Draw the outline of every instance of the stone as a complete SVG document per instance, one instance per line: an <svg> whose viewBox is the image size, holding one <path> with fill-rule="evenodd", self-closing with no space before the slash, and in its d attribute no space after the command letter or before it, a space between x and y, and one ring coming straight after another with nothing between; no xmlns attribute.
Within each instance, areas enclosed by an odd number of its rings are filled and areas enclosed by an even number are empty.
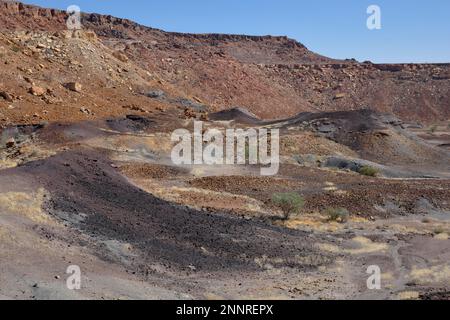
<svg viewBox="0 0 450 320"><path fill-rule="evenodd" d="M66 83L65 87L69 90L71 91L78 92L78 93L82 91L82 85L80 83L76 82L68 82L70 83Z"/></svg>
<svg viewBox="0 0 450 320"><path fill-rule="evenodd" d="M96 42L98 38L97 39L97 34L93 31L83 31L81 37L83 39L87 40L91 42Z"/></svg>
<svg viewBox="0 0 450 320"><path fill-rule="evenodd" d="M149 91L146 95L147 97L154 98L160 98L164 96L165 95L164 91L160 90L151 90L153 91Z"/></svg>
<svg viewBox="0 0 450 320"><path fill-rule="evenodd" d="M25 81L30 84L34 85L34 83L32 79L28 77L25 76L24 78L24 82Z"/></svg>
<svg viewBox="0 0 450 320"><path fill-rule="evenodd" d="M184 111L184 115L187 119L196 118L196 114L192 109L188 108L187 107Z"/></svg>
<svg viewBox="0 0 450 320"><path fill-rule="evenodd" d="M339 93L335 95L334 98L334 99L338 100L336 99L341 99L347 96L346 95L345 93Z"/></svg>
<svg viewBox="0 0 450 320"><path fill-rule="evenodd" d="M5 91L0 91L0 97L7 101L8 102L13 102L13 98L10 94Z"/></svg>
<svg viewBox="0 0 450 320"><path fill-rule="evenodd" d="M81 109L80 107L80 112L81 112L87 115L92 115L95 113L92 113L90 109L83 107Z"/></svg>
<svg viewBox="0 0 450 320"><path fill-rule="evenodd" d="M29 91L32 95L37 96L41 96L45 94L47 90L41 87L33 85L30 89Z"/></svg>
<svg viewBox="0 0 450 320"><path fill-rule="evenodd" d="M332 133L338 130L337 129L333 124L320 124L322 125L318 126L317 131L321 133Z"/></svg>
<svg viewBox="0 0 450 320"><path fill-rule="evenodd" d="M12 138L11 138L7 140L6 143L6 148L10 148L14 147L15 143L15 140Z"/></svg>
<svg viewBox="0 0 450 320"><path fill-rule="evenodd" d="M208 112L208 108L207 106L196 102L189 99L184 98L180 98L175 100L175 102L179 104L184 108L189 108L195 111L196 112Z"/></svg>
<svg viewBox="0 0 450 320"><path fill-rule="evenodd" d="M128 62L129 59L123 52L119 51L115 51L114 53L113 51L113 56L120 61L125 63Z"/></svg>

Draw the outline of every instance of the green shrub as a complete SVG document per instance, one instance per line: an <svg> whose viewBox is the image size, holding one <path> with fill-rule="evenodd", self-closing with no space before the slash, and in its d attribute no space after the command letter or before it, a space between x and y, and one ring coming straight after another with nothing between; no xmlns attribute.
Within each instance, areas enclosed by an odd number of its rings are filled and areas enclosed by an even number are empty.
<svg viewBox="0 0 450 320"><path fill-rule="evenodd" d="M301 196L296 193L277 193L272 196L272 200L273 204L277 206L283 213L283 219L288 220L291 214L298 213L304 205L304 200Z"/></svg>
<svg viewBox="0 0 450 320"><path fill-rule="evenodd" d="M429 133L432 134L434 134L437 130L438 129L437 125L432 125L429 129Z"/></svg>
<svg viewBox="0 0 450 320"><path fill-rule="evenodd" d="M357 171L362 175L374 177L378 174L378 170L376 168L369 166L363 166Z"/></svg>
<svg viewBox="0 0 450 320"><path fill-rule="evenodd" d="M12 46L11 49L13 52L18 53L21 49L17 46Z"/></svg>
<svg viewBox="0 0 450 320"><path fill-rule="evenodd" d="M328 208L325 212L328 218L328 221L334 221L342 223L348 222L349 212L347 209L343 208Z"/></svg>

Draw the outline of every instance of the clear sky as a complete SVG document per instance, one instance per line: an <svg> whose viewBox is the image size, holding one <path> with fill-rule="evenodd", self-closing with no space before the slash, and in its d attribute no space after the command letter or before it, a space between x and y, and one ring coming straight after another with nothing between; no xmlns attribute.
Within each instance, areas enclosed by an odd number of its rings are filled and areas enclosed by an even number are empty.
<svg viewBox="0 0 450 320"><path fill-rule="evenodd" d="M360 61L369 60L380 63L411 62L450 62L450 0L293 0L107 0L26 0L23 2L48 7L64 9L73 4L77 5L85 12L95 12L127 18L145 25L169 31L200 33L230 33L260 35L286 35L299 41L315 52L334 58L354 58ZM377 4L381 9L382 30L369 30L366 25L366 21L369 16L366 12L368 5Z"/></svg>

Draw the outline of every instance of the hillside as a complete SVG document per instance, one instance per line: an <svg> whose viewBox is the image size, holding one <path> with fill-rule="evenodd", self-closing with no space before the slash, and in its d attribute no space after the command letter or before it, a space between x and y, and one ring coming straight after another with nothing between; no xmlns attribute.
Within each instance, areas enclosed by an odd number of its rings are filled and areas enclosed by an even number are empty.
<svg viewBox="0 0 450 320"><path fill-rule="evenodd" d="M436 65L425 64L379 65L368 63L358 63L352 60L340 61L324 57L310 51L303 45L294 40L283 37L207 34L191 34L171 33L139 25L129 20L95 14L83 14L82 23L85 29L94 31L99 39L98 50L117 55L127 69L139 69L144 72L143 83L129 78L124 85L140 87L144 90L176 90L177 95L195 100L215 111L238 107L245 107L260 117L268 119L291 116L304 111L339 111L365 108L392 113L405 120L430 122L446 120L450 117L450 66L446 64ZM56 10L39 8L18 3L0 2L0 26L3 36L20 31L33 31L37 36L40 32L49 33L65 31L66 13ZM76 76L95 91L103 89L92 87L100 85L83 76L91 71L87 65ZM10 46L3 45L9 56L17 56L20 62L24 59L20 50L12 55ZM57 40L65 44L68 40L63 38Z"/></svg>

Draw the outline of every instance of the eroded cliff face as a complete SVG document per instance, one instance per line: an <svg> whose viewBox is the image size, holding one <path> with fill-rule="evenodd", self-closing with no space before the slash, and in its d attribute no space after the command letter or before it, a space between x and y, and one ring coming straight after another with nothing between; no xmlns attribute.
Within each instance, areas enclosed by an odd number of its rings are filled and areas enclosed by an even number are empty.
<svg viewBox="0 0 450 320"><path fill-rule="evenodd" d="M83 29L95 32L103 46L117 53L131 65L148 73L147 84L129 82L129 86L143 86L154 87L152 80L159 82L160 89L170 91L174 89L181 95L199 101L214 111L244 106L261 118L282 118L306 111L334 111L367 108L395 114L405 120L431 122L448 119L450 115L450 68L448 64L385 64L359 63L353 60L339 61L316 54L297 41L284 37L213 34L194 34L172 33L140 25L132 21L105 15L82 13L81 18ZM60 33L66 29L67 12L58 10L41 8L3 0L0 4L0 27L2 32L31 32ZM83 74L78 74L82 82Z"/></svg>

